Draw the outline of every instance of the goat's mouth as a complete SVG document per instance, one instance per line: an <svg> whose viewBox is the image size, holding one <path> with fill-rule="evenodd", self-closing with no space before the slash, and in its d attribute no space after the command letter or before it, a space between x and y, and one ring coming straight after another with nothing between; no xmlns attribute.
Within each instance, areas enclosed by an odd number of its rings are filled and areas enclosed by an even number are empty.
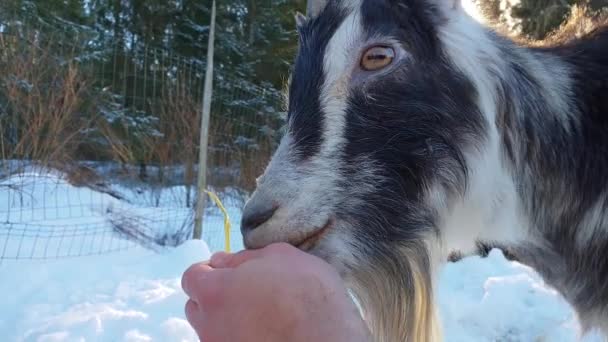
<svg viewBox="0 0 608 342"><path fill-rule="evenodd" d="M297 242L293 243L294 246L304 251L308 251L312 249L331 228L334 224L334 221L331 219L323 226Z"/></svg>

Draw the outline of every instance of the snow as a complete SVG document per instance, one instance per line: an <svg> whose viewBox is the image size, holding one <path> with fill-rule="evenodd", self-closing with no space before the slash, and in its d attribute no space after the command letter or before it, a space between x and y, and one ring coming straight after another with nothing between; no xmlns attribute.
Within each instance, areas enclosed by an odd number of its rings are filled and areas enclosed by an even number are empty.
<svg viewBox="0 0 608 342"><path fill-rule="evenodd" d="M181 273L192 263L207 259L211 253L203 241L188 241L179 247L159 254L143 249L132 249L125 252L53 261L21 261L0 266L0 293L6 294L0 306L0 331L5 341L196 341L196 336L184 318L183 308L186 298L181 289L180 282Z"/></svg>
<svg viewBox="0 0 608 342"><path fill-rule="evenodd" d="M115 232L108 220L117 212L107 208L115 208L138 217L152 229L168 234L180 230L189 209L183 207L184 189L178 186L159 190L153 195L145 189L134 190L115 186L111 190L124 196L122 201L105 193L71 185L58 174L26 173L0 182L0 255L5 258L0 265L0 331L5 341L197 341L196 336L184 317L183 309L186 299L180 287L181 274L192 263L208 259L211 252L223 249L223 218L210 203L204 225L204 241L187 241L177 247L166 247L154 251L136 245ZM487 258L471 257L447 265L441 273L438 291L438 302L446 341L454 342L477 341L547 341L566 342L579 340L579 326L574 312L557 292L544 284L541 278L526 266L506 260L500 251L494 249ZM65 225L86 229L93 227L106 238L72 239L71 248L65 237L62 244L53 232ZM232 222L231 245L233 250L243 249L239 233L240 202L223 196ZM20 228L34 227L39 234L7 235L9 226L16 232ZM584 337L585 342L602 341L598 334ZM20 184L20 197L13 187L6 190L10 184ZM107 248L110 241L125 248L115 249ZM162 213L171 214L171 219L162 219ZM157 220L145 220L155 215ZM86 241L84 252L80 246Z"/></svg>
<svg viewBox="0 0 608 342"><path fill-rule="evenodd" d="M458 342L463 341L547 341L556 342L579 341L580 327L572 309L556 291L546 285L532 269L516 262L509 262L499 250L492 250L487 258L469 257L445 267L440 278L438 297L440 312L445 329L446 341ZM580 341L588 342L603 341L599 334L591 332Z"/></svg>
<svg viewBox="0 0 608 342"><path fill-rule="evenodd" d="M137 230L137 240L152 248L157 243L176 246L190 235L192 224L192 210L186 206L186 186L176 186L164 188L129 188L118 184L95 191L89 188L74 186L59 173L29 170L0 181L0 263L12 259L40 259L72 257L122 251L137 247L136 243L125 237ZM212 203L208 204L203 225L204 237L214 251L224 247L223 215ZM240 212L234 204L241 203L227 196L228 213L232 222L240 222ZM237 249L242 248L242 242L238 235L239 226L234 226L230 244ZM116 233L116 227L121 228L122 236Z"/></svg>

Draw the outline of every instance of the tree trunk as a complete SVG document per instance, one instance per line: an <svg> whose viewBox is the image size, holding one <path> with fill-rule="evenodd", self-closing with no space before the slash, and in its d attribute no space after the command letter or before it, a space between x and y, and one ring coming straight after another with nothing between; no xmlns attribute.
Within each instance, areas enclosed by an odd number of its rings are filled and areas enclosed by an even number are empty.
<svg viewBox="0 0 608 342"><path fill-rule="evenodd" d="M124 35L123 32L121 16L122 10L122 0L114 0L113 12L114 26L114 38L118 41L122 41Z"/></svg>

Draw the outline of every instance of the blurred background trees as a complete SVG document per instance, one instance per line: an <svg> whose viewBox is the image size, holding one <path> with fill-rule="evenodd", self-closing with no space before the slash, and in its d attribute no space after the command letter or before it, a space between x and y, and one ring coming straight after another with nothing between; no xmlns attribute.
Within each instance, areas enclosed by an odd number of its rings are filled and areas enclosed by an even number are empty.
<svg viewBox="0 0 608 342"><path fill-rule="evenodd" d="M588 18L599 17L608 13L608 0L474 0L484 11L486 15L504 25L511 33L521 35L533 39L543 39L556 30L568 20L573 14L573 10L578 12L573 15L579 16L583 15Z"/></svg>
<svg viewBox="0 0 608 342"><path fill-rule="evenodd" d="M139 45L151 46L188 58L193 62L204 65L211 1L207 0L3 0L0 4L0 24L16 20L32 23L52 23L57 30L95 34L95 38L87 44L100 49L116 43L132 49ZM293 17L296 11L305 12L305 0L218 0L218 22L216 52L217 72L225 77L235 77L241 82L273 89L279 91L283 88L296 47L296 36ZM557 28L567 19L574 5L583 6L589 15L599 14L608 8L608 0L462 0L476 2L485 9L489 16L509 25L513 31L535 39L541 39Z"/></svg>
<svg viewBox="0 0 608 342"><path fill-rule="evenodd" d="M211 0L1 0L0 8L0 162L12 159L32 159L60 163L70 160L113 161L125 165L137 165L139 178L148 178L151 165L186 165L185 177L187 184L194 181L198 141L203 78L205 72ZM283 115L281 94L296 47L294 16L296 10L304 11L305 0L217 0L214 90L210 140L210 162L216 166L209 171L230 174L236 169L248 175L243 182L250 186L276 144ZM61 129L54 126L50 115L56 107L62 116ZM160 168L157 179L164 179L169 175ZM61 142L62 149L53 148L49 141L56 145ZM33 141L39 148L28 148Z"/></svg>
<svg viewBox="0 0 608 342"><path fill-rule="evenodd" d="M139 179L150 178L150 165L158 167L153 178L162 181L169 179L167 168L178 165L185 168L180 174L186 184L193 184L195 174L203 80L209 27L211 0L1 0L0 5L0 155L0 160L19 159L47 160L63 164L67 160L110 161L124 165L137 165ZM278 142L284 115L282 93L297 46L294 17L296 11L305 12L306 0L218 0L215 57L215 72L210 141L210 172L240 175L237 184L250 188ZM561 26L574 13L580 17L590 18L608 15L608 0L462 0L475 2L488 16L508 29L511 33L533 39L542 39Z"/></svg>

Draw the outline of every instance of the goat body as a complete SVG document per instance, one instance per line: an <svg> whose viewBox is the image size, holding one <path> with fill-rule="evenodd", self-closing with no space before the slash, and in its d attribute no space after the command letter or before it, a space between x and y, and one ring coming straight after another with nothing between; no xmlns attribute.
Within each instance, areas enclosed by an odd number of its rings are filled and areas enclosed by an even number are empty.
<svg viewBox="0 0 608 342"><path fill-rule="evenodd" d="M367 321L377 341L431 341L439 338L433 304L433 289L438 270L451 252L475 253L480 245L501 247L537 271L572 304L585 328L599 328L608 335L608 29L599 29L587 36L552 47L521 46L475 21L463 11L458 0L314 0L307 18L298 17L300 44L290 83L287 132L244 210L242 228L246 247L257 248L276 242L288 242L321 257L336 267L353 289L365 311Z"/></svg>

